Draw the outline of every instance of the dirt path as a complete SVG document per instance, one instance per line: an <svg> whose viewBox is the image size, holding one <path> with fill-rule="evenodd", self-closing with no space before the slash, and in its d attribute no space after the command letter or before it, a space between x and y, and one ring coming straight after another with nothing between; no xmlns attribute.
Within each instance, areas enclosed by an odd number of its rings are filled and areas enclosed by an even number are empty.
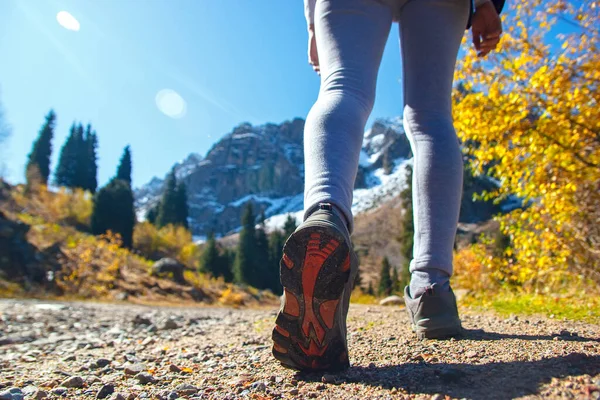
<svg viewBox="0 0 600 400"><path fill-rule="evenodd" d="M382 398L464 398L487 399L528 398L600 398L600 326L536 318L500 318L494 315L463 312L464 325L468 330L464 339L450 341L416 341L408 328L408 321L403 309L372 306L352 306L349 320L351 369L345 373L304 375L280 368L270 355L270 334L275 316L274 310L258 310L215 308L177 308L81 303L49 303L5 300L0 302L0 399L51 398L175 399L180 398L206 399L347 398L361 399Z"/></svg>

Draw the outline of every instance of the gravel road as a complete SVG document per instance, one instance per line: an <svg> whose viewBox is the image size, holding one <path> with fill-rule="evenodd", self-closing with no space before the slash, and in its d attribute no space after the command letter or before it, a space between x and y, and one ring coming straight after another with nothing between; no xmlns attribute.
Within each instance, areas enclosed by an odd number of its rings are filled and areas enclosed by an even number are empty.
<svg viewBox="0 0 600 400"><path fill-rule="evenodd" d="M377 399L414 398L435 399L466 398L480 399L539 398L600 399L600 326L538 317L501 317L464 310L462 316L466 332L463 338L447 341L417 341L408 328L408 321L403 308L352 305L349 318L350 370L336 374L302 374L281 368L272 358L270 352L270 336L275 316L275 309L185 308L139 306L126 304L56 303L32 301L0 300L0 400L53 398L160 399L281 399L303 398L336 399Z"/></svg>

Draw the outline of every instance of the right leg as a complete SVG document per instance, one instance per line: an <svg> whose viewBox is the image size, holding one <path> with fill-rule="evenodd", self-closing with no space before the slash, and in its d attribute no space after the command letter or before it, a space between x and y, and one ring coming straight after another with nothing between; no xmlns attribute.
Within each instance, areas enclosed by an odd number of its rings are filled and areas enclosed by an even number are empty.
<svg viewBox="0 0 600 400"><path fill-rule="evenodd" d="M307 117L304 134L305 176L305 220L320 202L332 203L342 212L348 224L348 229L352 233L353 222L351 209L352 197L365 125L373 106L378 69L391 26L392 12L390 7L377 0L317 0L315 15L315 28L321 75L321 86L318 99Z"/></svg>

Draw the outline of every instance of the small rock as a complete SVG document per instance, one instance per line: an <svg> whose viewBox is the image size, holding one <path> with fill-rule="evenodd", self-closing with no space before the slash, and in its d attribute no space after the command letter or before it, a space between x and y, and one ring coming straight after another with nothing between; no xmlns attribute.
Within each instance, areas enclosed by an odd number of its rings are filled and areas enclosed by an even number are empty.
<svg viewBox="0 0 600 400"><path fill-rule="evenodd" d="M133 325L139 326L140 325L147 325L147 326L152 324L151 320L147 318L140 315L136 315L133 320Z"/></svg>
<svg viewBox="0 0 600 400"><path fill-rule="evenodd" d="M177 366L173 364L170 364L169 367L169 371L175 373L180 373L181 371L181 369Z"/></svg>
<svg viewBox="0 0 600 400"><path fill-rule="evenodd" d="M190 384L185 383L179 385L175 388L178 394L181 395L192 395L197 393L198 392L198 388Z"/></svg>
<svg viewBox="0 0 600 400"><path fill-rule="evenodd" d="M111 364L111 361L107 359L103 358L99 358L101 359L96 360L95 365L99 368L103 368Z"/></svg>
<svg viewBox="0 0 600 400"><path fill-rule="evenodd" d="M36 386L32 385L28 385L22 389L23 395L27 396L31 396L38 391L38 388Z"/></svg>
<svg viewBox="0 0 600 400"><path fill-rule="evenodd" d="M31 399L39 400L44 399L48 397L48 393L46 391L42 390L37 390L31 397L33 398Z"/></svg>
<svg viewBox="0 0 600 400"><path fill-rule="evenodd" d="M128 299L129 295L127 292L123 291L119 292L114 296L115 300L120 301L125 301Z"/></svg>
<svg viewBox="0 0 600 400"><path fill-rule="evenodd" d="M111 396L110 400L126 400L126 397L123 395L119 393L115 393Z"/></svg>
<svg viewBox="0 0 600 400"><path fill-rule="evenodd" d="M153 337L149 336L144 339L141 344L144 346L150 345L156 343L156 339Z"/></svg>
<svg viewBox="0 0 600 400"><path fill-rule="evenodd" d="M66 387L59 386L51 390L51 393L58 396L62 396L66 394L68 390Z"/></svg>
<svg viewBox="0 0 600 400"><path fill-rule="evenodd" d="M378 303L381 305L399 305L404 304L404 300L400 296L392 295L394 296L389 296L383 299Z"/></svg>
<svg viewBox="0 0 600 400"><path fill-rule="evenodd" d="M84 381L82 377L78 376L72 376L61 383L61 386L63 386L67 388L82 388L84 385Z"/></svg>
<svg viewBox="0 0 600 400"><path fill-rule="evenodd" d="M430 399L433 400L444 400L444 396L441 394L435 394L433 395L432 395Z"/></svg>
<svg viewBox="0 0 600 400"><path fill-rule="evenodd" d="M146 369L145 365L141 364L132 364L124 367L124 373L127 375L136 375L146 370Z"/></svg>
<svg viewBox="0 0 600 400"><path fill-rule="evenodd" d="M101 381L101 380L98 376L94 375L88 375L90 376L86 377L85 383L89 386L93 384Z"/></svg>
<svg viewBox="0 0 600 400"><path fill-rule="evenodd" d="M316 387L317 390L324 390L326 389L326 385L322 384L318 384Z"/></svg>
<svg viewBox="0 0 600 400"><path fill-rule="evenodd" d="M260 381L258 382L254 382L251 386L251 388L255 390L260 392L264 392L266 390L266 386L264 382Z"/></svg>
<svg viewBox="0 0 600 400"><path fill-rule="evenodd" d="M293 396L297 396L299 393L299 389L296 388L289 390L287 393Z"/></svg>
<svg viewBox="0 0 600 400"><path fill-rule="evenodd" d="M74 355L70 355L65 357L60 361L67 362L74 361L76 360L76 356Z"/></svg>
<svg viewBox="0 0 600 400"><path fill-rule="evenodd" d="M473 351L469 351L465 353L465 356L468 358L474 358L478 356L478 353L477 352L472 350Z"/></svg>
<svg viewBox="0 0 600 400"><path fill-rule="evenodd" d="M167 395L167 399L170 400L175 400L179 398L179 396L177 392L173 391Z"/></svg>
<svg viewBox="0 0 600 400"><path fill-rule="evenodd" d="M109 396L114 393L114 385L110 384L106 384L97 392L96 397L98 399L103 399Z"/></svg>
<svg viewBox="0 0 600 400"><path fill-rule="evenodd" d="M134 376L138 381L141 384L145 384L152 383L156 382L156 379L150 374L146 372L141 372Z"/></svg>
<svg viewBox="0 0 600 400"><path fill-rule="evenodd" d="M369 363L368 368L371 369L376 368L376 367L375 363L371 363L373 362Z"/></svg>
<svg viewBox="0 0 600 400"><path fill-rule="evenodd" d="M322 377L322 382L325 383L335 383L335 376L334 376L330 374L324 374Z"/></svg>
<svg viewBox="0 0 600 400"><path fill-rule="evenodd" d="M3 400L22 400L24 399L24 395L21 389L19 388L11 388L11 389L0 392L0 399Z"/></svg>

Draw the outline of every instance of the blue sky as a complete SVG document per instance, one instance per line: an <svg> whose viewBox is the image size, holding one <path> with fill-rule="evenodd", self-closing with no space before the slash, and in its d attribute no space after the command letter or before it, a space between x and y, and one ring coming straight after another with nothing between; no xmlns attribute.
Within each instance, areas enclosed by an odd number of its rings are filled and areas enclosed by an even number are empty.
<svg viewBox="0 0 600 400"><path fill-rule="evenodd" d="M48 110L53 107L59 117L54 141L53 168L73 120L92 124L99 135L99 181L102 185L114 174L124 146L131 145L133 156L133 185L140 186L154 176L163 176L174 163L193 152L205 155L214 142L242 122L257 124L272 122L277 123L296 117L305 117L318 93L319 79L307 63L307 36L302 1L246 0L0 0L0 101L13 131L9 144L0 150L1 161L8 167L8 181L21 183L27 155ZM371 118L399 116L402 111L401 64L396 24L391 30L379 75L376 103ZM171 118L158 110L155 98L164 89L175 91L184 99L187 109L182 118ZM81 25L78 31L67 30L56 21L61 10L72 14ZM573 31L560 24L559 31Z"/></svg>
<svg viewBox="0 0 600 400"><path fill-rule="evenodd" d="M0 6L0 99L14 134L1 154L8 168L8 179L12 182L22 181L26 157L48 110L53 107L59 117L54 142L53 166L73 120L92 123L99 135L99 182L103 185L114 173L123 147L130 143L133 153L133 186L139 186L155 175L163 176L171 165L193 151L205 155L213 143L241 122L256 124L281 121L306 115L317 95L319 80L306 61L306 28L301 1L233 0L149 0L103 1L51 0L45 1L1 0ZM402 105L397 29L392 29L378 84L378 96L373 117L400 116ZM181 118L173 119L160 112L155 103L156 94L163 89L171 89L180 94L187 104L186 114ZM80 31L67 30L57 23L57 14L66 10L80 22Z"/></svg>

